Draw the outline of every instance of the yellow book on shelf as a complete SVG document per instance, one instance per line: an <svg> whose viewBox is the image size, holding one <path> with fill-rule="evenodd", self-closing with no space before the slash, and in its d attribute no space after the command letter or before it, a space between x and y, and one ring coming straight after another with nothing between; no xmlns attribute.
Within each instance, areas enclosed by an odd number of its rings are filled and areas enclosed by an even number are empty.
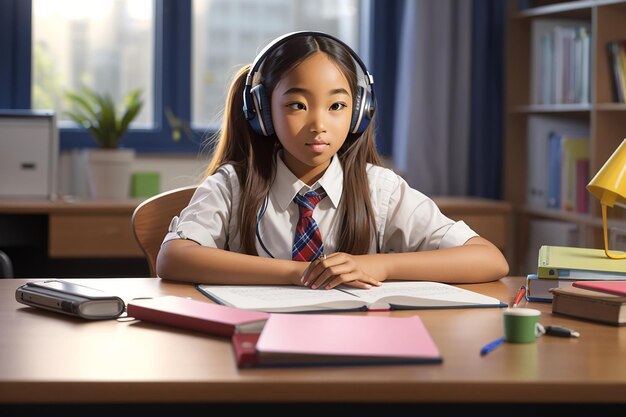
<svg viewBox="0 0 626 417"><path fill-rule="evenodd" d="M626 280L626 259L611 259L606 256L604 250L587 248L543 245L539 250L537 274L539 278L549 278L560 279L565 278L585 280Z"/></svg>
<svg viewBox="0 0 626 417"><path fill-rule="evenodd" d="M560 207L562 210L573 211L575 207L576 195L576 161L583 159L589 159L590 153L588 137L575 137L564 135L561 139L561 196Z"/></svg>

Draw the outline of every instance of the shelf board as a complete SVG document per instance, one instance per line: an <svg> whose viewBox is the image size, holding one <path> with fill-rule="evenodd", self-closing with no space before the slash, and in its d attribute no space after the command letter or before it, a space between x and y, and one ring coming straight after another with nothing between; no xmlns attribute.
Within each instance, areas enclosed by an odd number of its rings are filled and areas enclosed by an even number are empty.
<svg viewBox="0 0 626 417"><path fill-rule="evenodd" d="M592 106L587 103L582 104L538 104L514 106L510 108L510 113L536 114L549 113L582 113L591 112Z"/></svg>
<svg viewBox="0 0 626 417"><path fill-rule="evenodd" d="M554 209L539 209L526 206L522 208L522 212L525 214L537 217L565 221L583 225L601 228L603 227L602 218L593 216L592 215ZM620 219L612 219L608 218L608 226L626 230L626 220Z"/></svg>
<svg viewBox="0 0 626 417"><path fill-rule="evenodd" d="M509 113L516 114L581 114L588 113L593 110L615 112L626 112L626 103L599 103L594 105L586 104L539 104L514 106L510 108Z"/></svg>
<svg viewBox="0 0 626 417"><path fill-rule="evenodd" d="M593 106L595 110L604 111L626 111L626 103L598 103Z"/></svg>
<svg viewBox="0 0 626 417"><path fill-rule="evenodd" d="M623 0L578 0L542 6L521 10L513 14L512 18L520 19L556 15L560 15L575 18L590 18L592 8L600 6L625 3Z"/></svg>

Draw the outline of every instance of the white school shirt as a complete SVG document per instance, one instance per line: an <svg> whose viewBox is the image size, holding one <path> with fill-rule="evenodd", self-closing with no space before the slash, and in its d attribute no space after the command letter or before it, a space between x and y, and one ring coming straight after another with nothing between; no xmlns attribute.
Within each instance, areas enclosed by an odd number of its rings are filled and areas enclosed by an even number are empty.
<svg viewBox="0 0 626 417"><path fill-rule="evenodd" d="M420 192L412 188L399 176L389 169L369 164L366 169L372 203L376 219L376 239L372 239L369 253L376 253L378 245L381 253L420 251L460 246L477 234L462 221L454 221L443 215L432 200ZM321 200L314 210L313 217L319 227L324 245L324 253L329 254L335 252L338 245L338 208L341 203L343 184L343 170L338 158L334 157L323 176L311 187L298 179L287 167L278 154L276 178L270 189L265 213L257 223L258 232L268 254L257 237L256 242L257 253L261 256L290 259L294 234L299 217L299 208L293 200L296 193L304 194L321 186L327 193L327 197ZM240 236L237 231L237 216L240 199L240 189L236 172L232 165L224 165L198 187L189 204L178 216L173 218L164 242L173 239L190 239L204 246L243 252Z"/></svg>

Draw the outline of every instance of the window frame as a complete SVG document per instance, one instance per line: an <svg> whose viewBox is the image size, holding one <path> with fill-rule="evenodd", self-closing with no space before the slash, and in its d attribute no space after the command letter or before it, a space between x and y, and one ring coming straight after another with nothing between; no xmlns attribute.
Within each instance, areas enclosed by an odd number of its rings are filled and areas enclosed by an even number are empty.
<svg viewBox="0 0 626 417"><path fill-rule="evenodd" d="M189 77L191 54L191 0L155 0L154 50L154 111L152 128L132 128L125 134L120 146L134 148L138 153L181 153L198 152L200 145L183 137L176 143L172 138L172 131L164 116L164 109L169 108L180 120L189 120L190 114L190 75ZM92 147L96 146L85 130L77 127L60 127L61 150L85 147L88 142Z"/></svg>
<svg viewBox="0 0 626 417"><path fill-rule="evenodd" d="M168 108L181 120L189 120L191 111L191 79L190 75L191 59L191 0L155 0L154 50L154 103L153 126L149 128L136 127L129 129L122 139L121 146L134 149L140 153L197 153L201 146L197 139L192 140L183 135L179 141L173 141L172 130L164 115L164 109ZM0 24L5 36L0 37L0 50L5 51L9 58L0 60L0 108L17 109L31 109L32 13L32 0L10 0L0 2ZM94 148L98 146L85 129L60 125L59 130L61 151L81 148ZM198 131L196 137L201 137L213 132Z"/></svg>

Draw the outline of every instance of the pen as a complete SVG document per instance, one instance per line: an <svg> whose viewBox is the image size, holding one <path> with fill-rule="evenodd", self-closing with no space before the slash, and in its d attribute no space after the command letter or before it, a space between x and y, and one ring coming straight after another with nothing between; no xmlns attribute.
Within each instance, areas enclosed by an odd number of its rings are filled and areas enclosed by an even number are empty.
<svg viewBox="0 0 626 417"><path fill-rule="evenodd" d="M580 333L572 329L557 325L554 325L545 327L545 334L548 335L563 337L572 337L576 338L580 337Z"/></svg>
<svg viewBox="0 0 626 417"><path fill-rule="evenodd" d="M480 355L483 356L489 353L494 350L499 346L506 341L506 337L502 337L500 338L495 340L484 346L480 351Z"/></svg>
<svg viewBox="0 0 626 417"><path fill-rule="evenodd" d="M515 298L512 306L513 308L517 307L519 303L524 295L526 291L526 287L523 285L522 285L519 290Z"/></svg>

